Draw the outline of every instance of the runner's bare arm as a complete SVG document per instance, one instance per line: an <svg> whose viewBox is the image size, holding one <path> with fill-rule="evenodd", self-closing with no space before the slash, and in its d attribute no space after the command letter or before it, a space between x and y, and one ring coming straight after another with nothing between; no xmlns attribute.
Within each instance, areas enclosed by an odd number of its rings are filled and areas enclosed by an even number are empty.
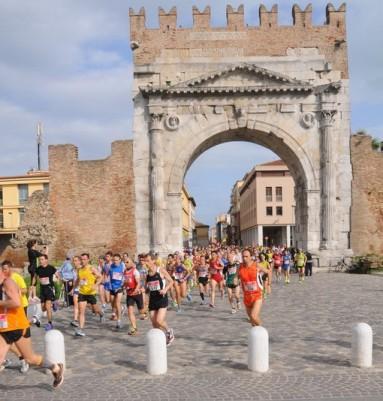
<svg viewBox="0 0 383 401"><path fill-rule="evenodd" d="M173 286L174 282L170 275L169 274L165 269L161 267L160 269L160 273L161 277L165 278L166 280L167 285L159 292L163 292L163 294L167 294L165 293Z"/></svg>
<svg viewBox="0 0 383 401"><path fill-rule="evenodd" d="M15 283L10 279L6 279L3 283L3 289L6 295L7 295L7 299L5 300L0 301L0 306L4 308L17 308L21 306L21 301L19 289L16 283Z"/></svg>

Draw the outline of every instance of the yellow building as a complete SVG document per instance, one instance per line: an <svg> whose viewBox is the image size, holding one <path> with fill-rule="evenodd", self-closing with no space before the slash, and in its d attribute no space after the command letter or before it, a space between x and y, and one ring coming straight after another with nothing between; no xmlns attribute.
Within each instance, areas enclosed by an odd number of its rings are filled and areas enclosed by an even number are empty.
<svg viewBox="0 0 383 401"><path fill-rule="evenodd" d="M191 247L193 242L193 234L195 227L195 210L196 204L194 198L190 196L190 195L185 185L183 185L181 197L182 197L182 219L183 241L183 245L186 247Z"/></svg>
<svg viewBox="0 0 383 401"><path fill-rule="evenodd" d="M25 205L29 197L34 192L38 190L48 191L49 187L49 173L45 171L29 171L26 175L16 176L0 177L0 235L4 236L13 235L17 230L23 219L25 211Z"/></svg>

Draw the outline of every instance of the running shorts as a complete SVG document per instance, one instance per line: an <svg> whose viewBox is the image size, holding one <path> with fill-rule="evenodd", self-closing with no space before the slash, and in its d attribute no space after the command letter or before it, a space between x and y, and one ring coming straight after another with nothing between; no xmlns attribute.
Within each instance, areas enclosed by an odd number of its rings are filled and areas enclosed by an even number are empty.
<svg viewBox="0 0 383 401"><path fill-rule="evenodd" d="M123 292L123 289L122 288L118 288L120 289L112 290L111 288L110 293L112 296L116 296L118 294Z"/></svg>
<svg viewBox="0 0 383 401"><path fill-rule="evenodd" d="M139 294L135 295L127 295L126 300L127 307L128 306L133 306L136 304L138 309L141 310L145 307L144 306L143 294Z"/></svg>
<svg viewBox="0 0 383 401"><path fill-rule="evenodd" d="M53 288L50 286L41 286L40 289L40 297L41 303L43 303L47 301L55 301L55 295L54 288Z"/></svg>
<svg viewBox="0 0 383 401"><path fill-rule="evenodd" d="M167 308L168 306L168 298L166 295L163 297L159 298L155 297L157 298L150 297L149 300L149 305L148 307L149 311L153 311L158 310L162 308Z"/></svg>
<svg viewBox="0 0 383 401"><path fill-rule="evenodd" d="M26 338L30 338L31 336L30 328L29 327L25 329L13 330L4 332L0 332L0 334L4 339L7 344L10 345L16 342L22 337Z"/></svg>
<svg viewBox="0 0 383 401"><path fill-rule="evenodd" d="M288 264L283 264L282 267L283 270L288 270L290 268L290 264L286 265Z"/></svg>
<svg viewBox="0 0 383 401"><path fill-rule="evenodd" d="M240 285L238 284L234 284L233 283L225 285L229 288L234 289L238 287Z"/></svg>
<svg viewBox="0 0 383 401"><path fill-rule="evenodd" d="M78 298L78 302L87 302L88 304L93 305L97 304L97 300L95 295L85 295L80 293Z"/></svg>
<svg viewBox="0 0 383 401"><path fill-rule="evenodd" d="M216 273L212 275L211 278L213 280L217 282L218 283L219 283L223 280L223 276L219 273Z"/></svg>
<svg viewBox="0 0 383 401"><path fill-rule="evenodd" d="M262 300L262 291L257 291L259 292L251 293L244 293L244 302L245 306L250 307L257 301L260 300Z"/></svg>
<svg viewBox="0 0 383 401"><path fill-rule="evenodd" d="M208 283L208 279L209 281L208 277L199 277L198 279L198 283L204 285L202 286L206 286Z"/></svg>

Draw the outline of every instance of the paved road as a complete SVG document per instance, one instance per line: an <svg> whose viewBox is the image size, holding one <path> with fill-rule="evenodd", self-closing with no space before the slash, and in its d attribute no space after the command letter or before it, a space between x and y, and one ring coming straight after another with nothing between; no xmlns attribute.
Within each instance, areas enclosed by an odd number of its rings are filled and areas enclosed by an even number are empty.
<svg viewBox="0 0 383 401"><path fill-rule="evenodd" d="M243 311L232 316L226 299L218 299L218 307L214 310L199 305L199 299L194 297L193 302L185 306L182 315L169 310L169 321L176 333L176 340L168 350L168 374L161 377L150 377L145 371L145 334L150 326L148 320L139 324L139 336L132 338L127 335L127 324L120 333L115 331L111 322L100 325L95 317L88 316L87 338L75 338L69 324L70 315L66 309L55 313L56 327L65 333L68 368L65 383L59 390L53 391L50 386L52 378L40 371L31 370L24 376L11 368L0 373L0 401L26 400L30 401L61 400L230 400L327 400L372 401L383 400L383 325L381 321L382 309L383 277L351 275L338 273L319 273L299 285L296 275L290 285L273 285L273 295L266 301L263 311L263 325L268 329L270 337L270 371L264 375L247 371L247 335L249 327ZM350 367L351 324L361 321L371 324L374 334L374 367L366 370ZM34 328L32 334L37 349L42 350L43 329Z"/></svg>

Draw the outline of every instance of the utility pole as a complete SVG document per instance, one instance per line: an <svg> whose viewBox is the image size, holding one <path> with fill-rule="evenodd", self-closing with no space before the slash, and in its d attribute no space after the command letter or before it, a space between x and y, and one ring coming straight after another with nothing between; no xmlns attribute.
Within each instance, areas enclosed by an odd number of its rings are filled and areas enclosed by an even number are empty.
<svg viewBox="0 0 383 401"><path fill-rule="evenodd" d="M41 168L41 160L40 153L42 142L42 123L40 122L38 122L37 127L37 144L38 162L38 169L40 172Z"/></svg>

